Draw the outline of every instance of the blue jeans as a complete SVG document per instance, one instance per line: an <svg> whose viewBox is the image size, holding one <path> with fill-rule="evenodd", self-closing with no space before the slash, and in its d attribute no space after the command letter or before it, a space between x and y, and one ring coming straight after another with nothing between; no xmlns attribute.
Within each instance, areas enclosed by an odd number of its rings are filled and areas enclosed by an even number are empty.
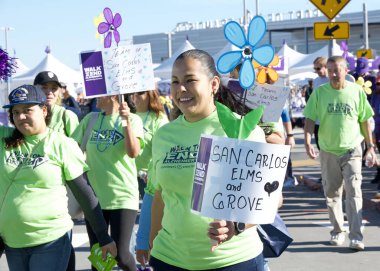
<svg viewBox="0 0 380 271"><path fill-rule="evenodd" d="M263 253L257 256L257 257L247 261L232 265L225 267L213 269L206 269L209 271L264 271ZM187 269L184 269L170 265L151 256L149 263L154 269L154 271L187 271Z"/></svg>
<svg viewBox="0 0 380 271"><path fill-rule="evenodd" d="M69 233L67 233L60 238L48 243L32 247L24 248L12 248L5 245L5 252L8 264L9 270L12 271L65 271L67 267L68 262L71 248L71 244L70 240Z"/></svg>

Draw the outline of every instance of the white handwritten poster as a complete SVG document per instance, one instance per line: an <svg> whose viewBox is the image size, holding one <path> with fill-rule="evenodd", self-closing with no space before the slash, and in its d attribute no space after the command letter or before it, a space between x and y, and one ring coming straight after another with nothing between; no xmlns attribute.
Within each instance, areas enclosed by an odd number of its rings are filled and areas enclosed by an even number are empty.
<svg viewBox="0 0 380 271"><path fill-rule="evenodd" d="M206 135L201 136L194 177L192 200L192 211L205 217L255 224L265 224L272 223L276 214L286 171L290 152L290 146L263 143Z"/></svg>
<svg viewBox="0 0 380 271"><path fill-rule="evenodd" d="M113 95L138 92L155 89L154 77L151 52L150 43L142 44L122 46L101 50L103 51L83 52L80 56L86 97L96 97L109 95Z"/></svg>
<svg viewBox="0 0 380 271"><path fill-rule="evenodd" d="M277 122L281 115L282 110L289 95L290 89L289 87L284 85L284 80L281 79L274 84L254 84L253 87L247 90L245 103L250 109L255 109L262 105L265 107L262 119L265 122ZM233 90L233 91L238 97L242 97L244 90L241 88L238 80L230 80L228 83L228 87Z"/></svg>

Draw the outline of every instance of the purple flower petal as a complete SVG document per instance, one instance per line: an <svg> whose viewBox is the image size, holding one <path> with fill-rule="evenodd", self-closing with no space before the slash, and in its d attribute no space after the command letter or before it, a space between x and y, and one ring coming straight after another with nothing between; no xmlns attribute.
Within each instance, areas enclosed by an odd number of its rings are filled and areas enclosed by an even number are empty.
<svg viewBox="0 0 380 271"><path fill-rule="evenodd" d="M111 24L113 23L113 14L110 8L106 7L103 12L105 18L108 23Z"/></svg>
<svg viewBox="0 0 380 271"><path fill-rule="evenodd" d="M118 13L116 13L113 20L113 24L115 28L118 28L122 23L122 19L120 14Z"/></svg>
<svg viewBox="0 0 380 271"><path fill-rule="evenodd" d="M116 30L113 31L115 42L118 44L120 41L120 35L118 31Z"/></svg>
<svg viewBox="0 0 380 271"><path fill-rule="evenodd" d="M103 22L98 25L98 30L99 34L103 34L107 32L108 30L109 32L110 26L108 23Z"/></svg>
<svg viewBox="0 0 380 271"><path fill-rule="evenodd" d="M104 48L110 48L112 43L112 33L113 32L109 31L104 40Z"/></svg>

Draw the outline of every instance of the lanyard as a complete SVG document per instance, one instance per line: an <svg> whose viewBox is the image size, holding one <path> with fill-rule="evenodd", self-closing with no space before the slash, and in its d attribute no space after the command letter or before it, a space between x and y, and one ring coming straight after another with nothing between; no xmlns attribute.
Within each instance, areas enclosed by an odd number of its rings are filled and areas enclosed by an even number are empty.
<svg viewBox="0 0 380 271"><path fill-rule="evenodd" d="M100 148L99 140L101 128L105 117L105 113L102 113L102 117L100 125L97 132L96 147L99 152L103 152L108 149L112 142L116 133L116 131L120 121L120 116L118 116L116 122L115 122L113 130L110 136L107 141L105 148L103 149Z"/></svg>

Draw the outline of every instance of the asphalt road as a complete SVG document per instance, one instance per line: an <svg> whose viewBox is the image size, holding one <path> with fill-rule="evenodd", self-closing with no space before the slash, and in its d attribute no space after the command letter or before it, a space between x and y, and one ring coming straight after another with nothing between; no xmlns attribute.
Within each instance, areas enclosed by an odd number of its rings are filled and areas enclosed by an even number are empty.
<svg viewBox="0 0 380 271"><path fill-rule="evenodd" d="M361 252L356 252L348 248L349 242L347 237L344 246L336 247L329 245L330 232L331 228L323 195L321 189L312 190L305 180L317 180L320 174L319 163L307 158L303 148L302 129L295 129L297 146L292 150L293 166L294 173L301 183L294 187L285 187L283 192L284 198L284 204L280 212L294 241L279 258L270 259L269 264L272 271L318 271L322 270L347 271L375 271L380 270L380 212L367 204L364 210L363 223L365 250ZM74 244L76 248L77 270L89 270L90 265L87 259L89 252L89 246L85 226L79 223L74 228ZM369 183L375 173L375 169L363 169L363 194L367 199L373 196L377 186ZM8 271L4 255L0 260L0 271Z"/></svg>

